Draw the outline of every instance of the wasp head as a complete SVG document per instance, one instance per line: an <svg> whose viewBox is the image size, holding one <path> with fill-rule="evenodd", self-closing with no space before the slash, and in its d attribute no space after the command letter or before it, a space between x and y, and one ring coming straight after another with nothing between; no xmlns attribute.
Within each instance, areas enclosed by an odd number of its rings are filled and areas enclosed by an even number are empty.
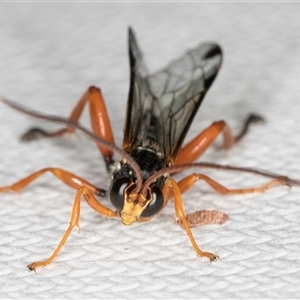
<svg viewBox="0 0 300 300"><path fill-rule="evenodd" d="M148 188L146 195L140 191L136 191L136 185L132 179L127 177L123 177L118 179L113 182L111 187L110 194L110 199L115 208L117 208L119 212L119 215L124 225L130 225L135 222L136 222L141 218L150 218L157 214L164 206L164 201L163 194L160 188L153 186Z"/></svg>

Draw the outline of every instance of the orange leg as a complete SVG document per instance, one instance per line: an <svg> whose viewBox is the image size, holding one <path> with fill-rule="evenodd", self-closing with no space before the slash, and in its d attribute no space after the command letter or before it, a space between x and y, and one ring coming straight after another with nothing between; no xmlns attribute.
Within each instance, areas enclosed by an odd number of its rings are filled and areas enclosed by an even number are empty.
<svg viewBox="0 0 300 300"><path fill-rule="evenodd" d="M201 180L205 181L208 184L218 193L222 195L233 194L242 194L258 192L262 192L270 188L275 185L281 184L285 185L290 186L288 182L283 178L274 179L263 185L259 187L254 188L234 189L228 189L214 180L207 176L202 174L198 174L194 173L184 178L177 183L180 189L180 193L184 193L188 190L194 185L196 181Z"/></svg>
<svg viewBox="0 0 300 300"><path fill-rule="evenodd" d="M207 257L210 261L214 261L218 259L218 256L208 252L203 252L198 246L193 236L189 225L185 215L183 204L181 196L181 192L179 187L175 180L171 178L169 178L166 182L165 187L166 185L169 192L170 190L169 195L172 193L174 200L175 211L176 217L179 220L186 232L189 237L192 244L197 254L201 257Z"/></svg>
<svg viewBox="0 0 300 300"><path fill-rule="evenodd" d="M223 133L224 140L223 145L225 149L231 148L234 143L234 138L227 124L223 121L215 122L203 131L181 149L179 153L176 161L176 165L184 164L186 163L190 163L194 161L206 151L215 140L220 133Z"/></svg>
<svg viewBox="0 0 300 300"><path fill-rule="evenodd" d="M100 89L92 86L86 91L77 104L71 113L69 119L76 122L78 121L86 104L89 103L90 115L93 132L97 135L114 144L114 140L113 135L111 128L109 119L103 97ZM42 137L48 137L48 138L60 136L66 133L73 133L75 128L67 127L54 132L50 133L38 128L33 128L23 135L22 140L27 141L33 140ZM113 161L111 156L113 155L112 151L98 144L97 145L108 167Z"/></svg>
<svg viewBox="0 0 300 300"><path fill-rule="evenodd" d="M180 150L176 162L177 165L193 162L205 152L215 140L220 133L224 134L223 135L223 148L227 150L231 148L233 144L237 142L247 133L249 126L253 123L263 122L263 119L259 116L253 114L248 116L240 133L235 137L232 134L230 129L227 124L223 121L219 121L215 122L203 131L187 144Z"/></svg>
<svg viewBox="0 0 300 300"><path fill-rule="evenodd" d="M13 191L18 192L24 188L39 177L47 172L51 172L55 176L67 185L77 190L83 186L89 189L93 194L101 196L105 196L107 192L103 189L98 188L90 183L84 179L76 175L64 170L57 168L45 168L32 174L17 182L10 186L0 187L0 193L9 191Z"/></svg>
<svg viewBox="0 0 300 300"><path fill-rule="evenodd" d="M59 253L62 247L65 243L74 227L76 227L79 229L80 206L82 195L86 201L94 210L103 215L107 217L118 217L117 213L111 210L98 202L91 191L86 187L81 187L77 192L74 202L71 214L70 223L68 227L59 244L50 257L44 261L34 262L28 265L28 269L35 271L37 267L43 267L51 263L54 259Z"/></svg>
<svg viewBox="0 0 300 300"><path fill-rule="evenodd" d="M201 180L205 181L208 184L221 195L234 194L241 194L258 192L262 192L270 188L275 185L282 184L289 186L289 184L284 178L280 179L276 179L272 180L265 184L259 187L254 188L234 189L228 189L222 185L205 175L201 174L191 174L181 180L177 183L181 193L183 193L190 189L195 183L196 181ZM208 224L222 224L228 219L228 215L224 213L216 211L207 211L201 210L195 212L191 214L186 215L186 218L190 227L194 227L203 225ZM182 221L176 218L175 223L183 227Z"/></svg>
<svg viewBox="0 0 300 300"><path fill-rule="evenodd" d="M198 246L192 234L190 227L195 227L200 225L217 223L222 224L227 220L228 216L223 213L215 211L198 211L194 213L185 215L181 194L185 192L192 187L197 180L203 180L221 195L232 194L240 194L258 192L262 192L277 184L284 184L289 186L289 183L283 178L272 180L262 186L254 188L238 189L228 189L205 175L201 174L191 174L177 183L173 178L169 178L164 185L163 192L165 199L165 205L172 197L174 200L176 223L183 227L188 235L193 246L198 255L202 257L207 257L211 261L218 259L218 256L208 252L203 252Z"/></svg>

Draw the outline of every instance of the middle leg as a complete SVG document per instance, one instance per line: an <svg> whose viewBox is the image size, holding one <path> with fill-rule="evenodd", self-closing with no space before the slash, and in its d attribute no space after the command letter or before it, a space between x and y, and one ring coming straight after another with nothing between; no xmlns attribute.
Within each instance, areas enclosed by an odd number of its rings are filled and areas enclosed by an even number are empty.
<svg viewBox="0 0 300 300"><path fill-rule="evenodd" d="M0 187L0 193L11 191L18 192L22 190L32 182L47 172L51 173L60 180L67 185L73 188L78 190L80 187L84 186L88 188L93 194L104 197L106 196L106 192L104 189L98 188L84 179L72 173L62 169L58 168L53 168L45 168L33 173L13 184L9 186Z"/></svg>
<svg viewBox="0 0 300 300"><path fill-rule="evenodd" d="M285 185L290 186L290 183L283 177L274 179L266 183L261 186L253 188L233 189L229 189L207 176L203 174L195 173L194 173L177 182L181 192L182 193L184 193L190 189L198 180L202 180L212 187L215 191L221 195L234 194L242 194L258 192L263 192L268 189L275 185Z"/></svg>
<svg viewBox="0 0 300 300"><path fill-rule="evenodd" d="M221 195L234 194L242 194L258 192L262 192L276 185L285 185L290 186L290 184L284 177L280 178L274 179L258 187L253 188L233 189L229 189L207 176L203 174L198 174L194 173L184 178L177 183L180 190L180 193L184 193L190 189L198 180L202 180L212 187L215 191ZM194 227L209 224L222 224L228 219L228 215L222 212L214 211L200 210L193 213L186 215L186 219L190 227ZM175 219L175 223L183 227L183 223L179 218Z"/></svg>

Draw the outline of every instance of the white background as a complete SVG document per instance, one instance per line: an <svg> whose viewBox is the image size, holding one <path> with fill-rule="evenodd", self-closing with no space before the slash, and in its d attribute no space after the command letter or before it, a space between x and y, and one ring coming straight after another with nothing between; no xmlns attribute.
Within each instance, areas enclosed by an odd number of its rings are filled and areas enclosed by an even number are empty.
<svg viewBox="0 0 300 300"><path fill-rule="evenodd" d="M203 161L265 169L299 179L300 160L299 155L300 73L299 4L295 3L60 3L0 3L0 94L32 108L51 114L67 116L79 98L90 85L100 86L105 97L117 144L121 145L125 109L129 84L129 74L127 48L127 27L133 26L150 70L154 71L163 67L167 62L203 41L215 41L223 47L224 62L219 75L205 99L189 133L189 139L215 120L225 119L236 133L247 114L253 112L263 115L267 121L264 125L253 126L246 138L231 151L225 154L218 150L220 140L202 157ZM300 298L300 244L300 188L276 187L262 194L221 197L200 181L184 198L186 210L190 212L201 209L216 209L227 213L230 217L224 225L206 226L192 230L201 249L218 254L221 260L213 263L197 257L184 231L173 224L174 211L171 202L158 217L148 223L125 227L117 219L104 219L83 203L81 213L81 233L74 231L57 259L47 268L37 270L37 274L26 269L26 264L48 257L56 246L68 224L75 191L65 186L49 173L18 194L0 194L0 297L13 299L26 298L169 298ZM102 159L93 143L85 138L45 140L27 144L21 143L18 138L29 127L39 124L51 130L55 125L29 118L1 104L0 111L0 185L8 185L39 169L49 166L57 166L75 173L100 186L106 187L107 177ZM229 188L250 187L266 182L265 178L237 173L204 171ZM89 126L88 113L84 114L83 123Z"/></svg>

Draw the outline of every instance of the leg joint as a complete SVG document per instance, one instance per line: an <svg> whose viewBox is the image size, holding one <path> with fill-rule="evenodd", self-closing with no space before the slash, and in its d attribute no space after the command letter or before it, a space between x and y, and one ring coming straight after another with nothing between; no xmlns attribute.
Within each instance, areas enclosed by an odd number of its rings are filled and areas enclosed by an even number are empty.
<svg viewBox="0 0 300 300"><path fill-rule="evenodd" d="M91 92L91 94L94 93L101 93L101 91L98 87L94 86L90 86L88 90L90 94Z"/></svg>

